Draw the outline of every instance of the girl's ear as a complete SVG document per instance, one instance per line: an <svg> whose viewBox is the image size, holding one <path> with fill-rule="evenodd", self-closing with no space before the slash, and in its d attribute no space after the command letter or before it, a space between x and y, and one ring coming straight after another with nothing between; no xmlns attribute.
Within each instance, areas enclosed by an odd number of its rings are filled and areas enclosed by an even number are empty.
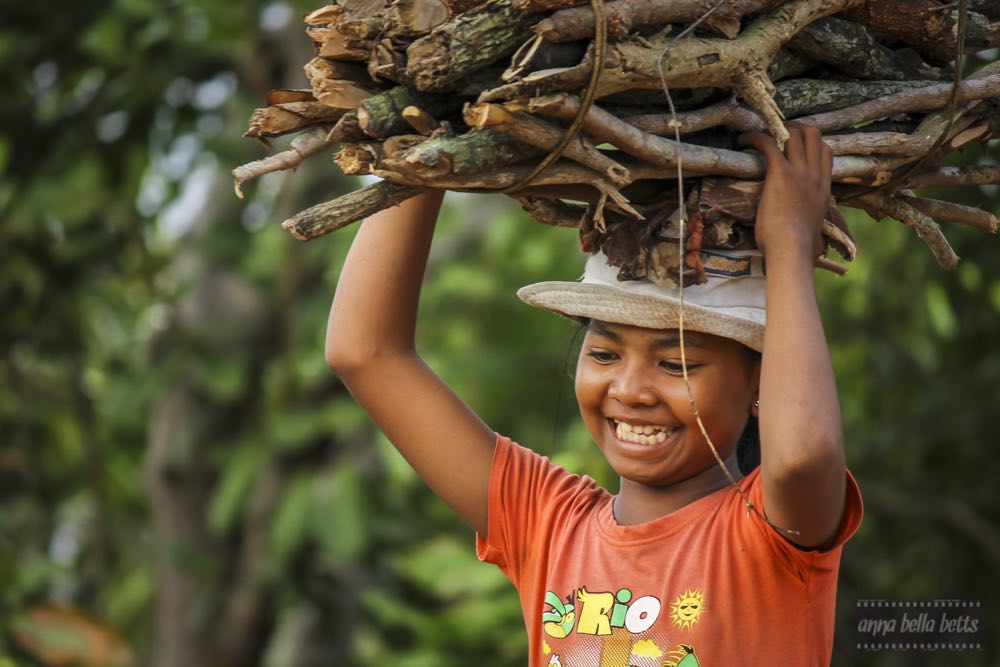
<svg viewBox="0 0 1000 667"><path fill-rule="evenodd" d="M751 385L753 392L753 396L750 409L750 413L754 418L759 417L759 396L760 384L761 362L761 357L758 353L753 356L751 371Z"/></svg>

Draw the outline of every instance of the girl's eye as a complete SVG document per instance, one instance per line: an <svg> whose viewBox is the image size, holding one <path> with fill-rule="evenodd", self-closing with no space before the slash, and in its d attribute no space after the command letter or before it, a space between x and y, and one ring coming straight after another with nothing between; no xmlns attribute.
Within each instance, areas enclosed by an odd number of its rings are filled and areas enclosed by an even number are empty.
<svg viewBox="0 0 1000 667"><path fill-rule="evenodd" d="M616 356L614 353L594 350L587 353L587 357L588 356L594 359L599 362L609 362L615 360Z"/></svg>
<svg viewBox="0 0 1000 667"><path fill-rule="evenodd" d="M666 361L661 362L661 366L670 373L681 375L683 374L683 367L680 362ZM693 372L699 365L688 362L687 369L689 373Z"/></svg>

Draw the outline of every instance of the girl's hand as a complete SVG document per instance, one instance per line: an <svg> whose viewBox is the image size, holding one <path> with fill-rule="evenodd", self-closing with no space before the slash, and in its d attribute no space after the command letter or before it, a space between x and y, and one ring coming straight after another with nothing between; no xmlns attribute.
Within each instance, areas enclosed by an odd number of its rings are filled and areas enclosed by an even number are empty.
<svg viewBox="0 0 1000 667"><path fill-rule="evenodd" d="M783 154L772 136L756 131L745 133L739 137L740 144L752 146L763 154L767 164L766 178L758 209L755 229L756 243L765 256L805 253L811 262L823 254L824 244L821 235L822 224L830 200L832 167L832 152L816 128L796 122L788 122L789 137Z"/></svg>

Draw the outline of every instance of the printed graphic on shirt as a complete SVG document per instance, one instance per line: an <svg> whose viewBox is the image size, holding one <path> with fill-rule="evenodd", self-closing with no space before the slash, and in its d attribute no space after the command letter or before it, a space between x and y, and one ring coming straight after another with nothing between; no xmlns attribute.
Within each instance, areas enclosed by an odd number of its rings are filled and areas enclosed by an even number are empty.
<svg viewBox="0 0 1000 667"><path fill-rule="evenodd" d="M557 638L564 638L572 631L575 623L575 613L572 594L568 595L565 603L555 593L547 592L545 596L545 601L548 611L543 612L542 618L544 631L549 636Z"/></svg>
<svg viewBox="0 0 1000 667"><path fill-rule="evenodd" d="M696 656L694 647L686 644L680 644L677 648L669 653L668 660L663 663L663 667L700 667L700 664Z"/></svg>
<svg viewBox="0 0 1000 667"><path fill-rule="evenodd" d="M629 588L621 588L615 591L590 591L584 585L561 597L553 591L546 592L542 620L543 630L548 639L543 641L542 648L548 667L700 667L693 644L681 643L685 638L673 634L689 630L696 625L705 609L704 598L700 588L688 588L675 597L668 610L664 610L659 598L652 595L637 595Z"/></svg>
<svg viewBox="0 0 1000 667"><path fill-rule="evenodd" d="M545 594L546 608L542 615L543 629L549 637L564 638L572 632L584 635L610 635L614 628L624 628L634 635L650 628L660 616L661 604L658 598L648 595L635 598L629 588L623 588L614 593L608 592L591 593L582 586L563 599L551 591Z"/></svg>
<svg viewBox="0 0 1000 667"><path fill-rule="evenodd" d="M700 616L704 612L703 600L703 596L700 589L688 589L674 600L671 606L672 617L675 625L681 629L690 629L691 626L698 621Z"/></svg>

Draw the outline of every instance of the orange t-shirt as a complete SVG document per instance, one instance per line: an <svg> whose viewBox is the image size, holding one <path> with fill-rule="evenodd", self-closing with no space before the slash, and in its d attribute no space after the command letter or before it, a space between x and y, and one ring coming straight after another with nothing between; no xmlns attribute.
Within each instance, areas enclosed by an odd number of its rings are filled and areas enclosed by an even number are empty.
<svg viewBox="0 0 1000 667"><path fill-rule="evenodd" d="M488 539L476 536L479 559L497 564L518 590L529 638L529 667L725 667L767 664L798 666L829 665L832 648L836 586L842 544L855 532L862 518L861 492L848 471L844 518L833 548L820 552L802 550L788 542L755 515L749 515L739 494L727 486L659 519L636 526L618 526L612 512L613 496L589 478L572 474L534 452L498 435L489 484ZM763 508L758 468L738 483L758 508Z"/></svg>

